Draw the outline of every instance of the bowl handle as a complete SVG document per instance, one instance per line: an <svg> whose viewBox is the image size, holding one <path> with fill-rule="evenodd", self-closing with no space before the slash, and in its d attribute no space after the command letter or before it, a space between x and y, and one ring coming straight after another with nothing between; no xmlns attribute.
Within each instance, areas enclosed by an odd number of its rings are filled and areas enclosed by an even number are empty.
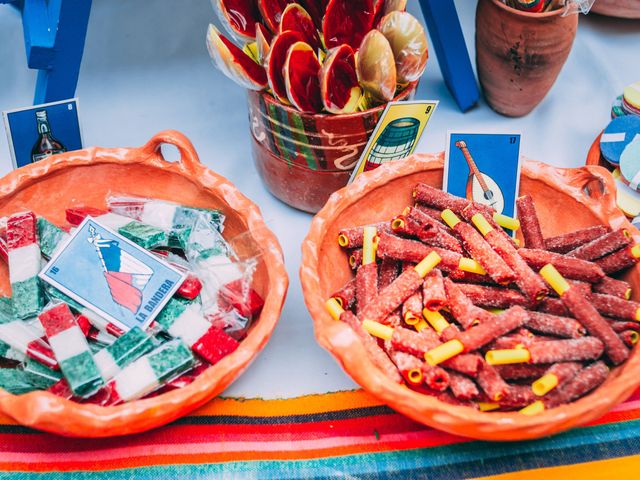
<svg viewBox="0 0 640 480"><path fill-rule="evenodd" d="M583 195L592 201L600 202L605 195L616 192L615 184L609 173L602 167L594 165L587 165L579 168L568 170L569 180L570 184L576 186L581 189Z"/></svg>
<svg viewBox="0 0 640 480"><path fill-rule="evenodd" d="M178 131L172 130L164 130L153 136L141 149L146 157L154 157L163 161L167 161L163 156L160 148L162 144L167 144L174 145L179 151L181 157L179 163L188 171L193 174L197 173L198 167L201 163L193 145L187 137Z"/></svg>

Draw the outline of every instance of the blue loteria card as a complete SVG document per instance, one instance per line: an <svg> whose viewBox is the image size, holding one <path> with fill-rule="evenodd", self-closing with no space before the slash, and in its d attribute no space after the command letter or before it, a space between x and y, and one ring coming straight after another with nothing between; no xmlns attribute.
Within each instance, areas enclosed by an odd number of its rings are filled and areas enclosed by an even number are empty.
<svg viewBox="0 0 640 480"><path fill-rule="evenodd" d="M184 279L184 274L178 271L139 246L88 217L77 229L64 246L60 248L39 275L42 280L50 284L86 307L95 311L104 317L126 330L136 326L144 328L149 324L175 292Z"/></svg>
<svg viewBox="0 0 640 480"><path fill-rule="evenodd" d="M14 168L18 168L44 159L51 155L82 149L82 138L78 113L78 98L56 102L32 106L3 112L9 146Z"/></svg>
<svg viewBox="0 0 640 480"><path fill-rule="evenodd" d="M449 132L447 136L443 183L443 190L451 194L492 207L499 213L510 216L515 216L515 201L519 193L520 170L520 151L521 135L517 133L502 134L484 133L457 133Z"/></svg>

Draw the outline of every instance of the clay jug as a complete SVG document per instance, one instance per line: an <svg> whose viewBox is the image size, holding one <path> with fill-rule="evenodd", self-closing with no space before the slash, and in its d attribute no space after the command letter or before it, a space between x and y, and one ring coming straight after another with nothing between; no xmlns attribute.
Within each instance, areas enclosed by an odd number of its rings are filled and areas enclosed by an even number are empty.
<svg viewBox="0 0 640 480"><path fill-rule="evenodd" d="M570 52L576 33L578 22L578 14L563 17L561 10L543 13L530 13L517 10L507 6L498 0L479 0L476 15L476 58L478 75L487 101L494 110L504 115L515 117L526 115L540 103L554 83Z"/></svg>

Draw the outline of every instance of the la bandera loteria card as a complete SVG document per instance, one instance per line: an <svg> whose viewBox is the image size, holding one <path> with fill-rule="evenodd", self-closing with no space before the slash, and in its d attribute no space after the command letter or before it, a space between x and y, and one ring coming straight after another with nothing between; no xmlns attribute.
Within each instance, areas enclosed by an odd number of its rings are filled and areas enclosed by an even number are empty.
<svg viewBox="0 0 640 480"><path fill-rule="evenodd" d="M105 227L88 216L77 229L65 245L60 248L38 276L42 279L86 307L94 310L126 331L135 326L145 328L156 316L175 292L184 279L185 275L129 240Z"/></svg>

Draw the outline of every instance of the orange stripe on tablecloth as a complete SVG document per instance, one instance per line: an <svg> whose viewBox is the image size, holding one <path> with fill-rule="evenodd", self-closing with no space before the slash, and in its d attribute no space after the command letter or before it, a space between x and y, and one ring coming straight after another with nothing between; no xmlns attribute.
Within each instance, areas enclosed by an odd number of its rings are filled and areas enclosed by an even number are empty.
<svg viewBox="0 0 640 480"><path fill-rule="evenodd" d="M195 411L189 416L216 415L261 416L270 417L319 413L383 405L380 401L362 390L356 390L322 394L316 394L287 399L274 399L270 400L258 399L217 398Z"/></svg>
<svg viewBox="0 0 640 480"><path fill-rule="evenodd" d="M608 480L612 478L628 479L637 478L640 467L640 456L631 456L577 464L514 472L486 477L478 478L474 480L552 480L556 479L561 480L569 479L592 480Z"/></svg>

